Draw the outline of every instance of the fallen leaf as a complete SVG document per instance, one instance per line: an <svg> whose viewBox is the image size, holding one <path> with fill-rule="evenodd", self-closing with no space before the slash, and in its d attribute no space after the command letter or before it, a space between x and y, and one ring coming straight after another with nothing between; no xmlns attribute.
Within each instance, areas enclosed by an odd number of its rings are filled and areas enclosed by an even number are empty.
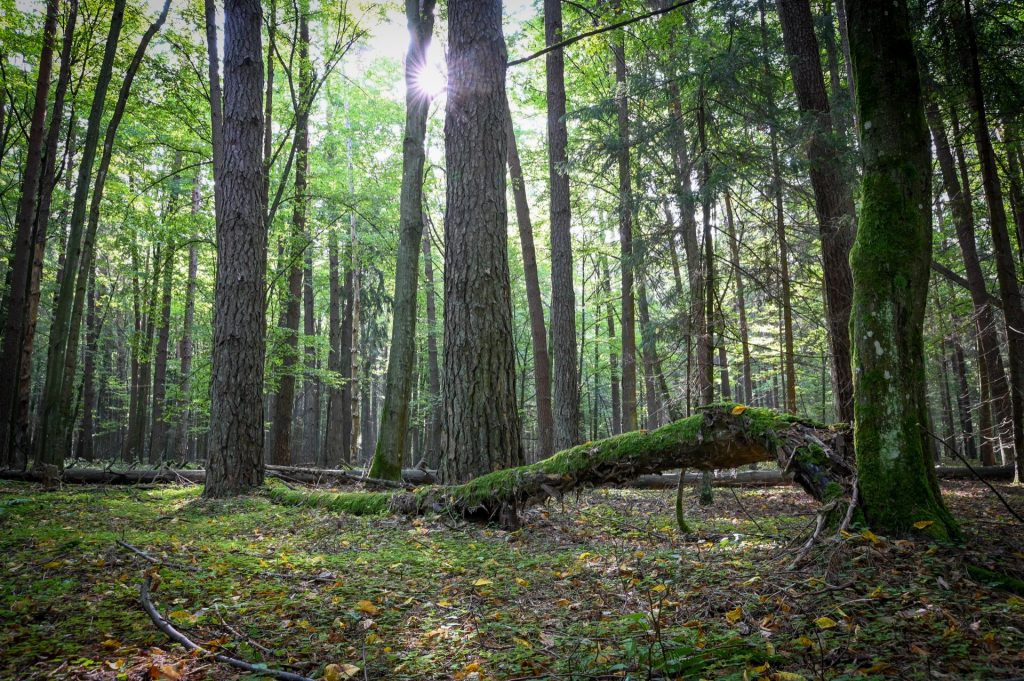
<svg viewBox="0 0 1024 681"><path fill-rule="evenodd" d="M837 625L836 621L826 616L822 616L815 620L817 626L822 629L830 629L836 627Z"/></svg>
<svg viewBox="0 0 1024 681"><path fill-rule="evenodd" d="M515 580L516 584L520 586L525 588L530 586L530 582L520 577L516 577Z"/></svg>
<svg viewBox="0 0 1024 681"><path fill-rule="evenodd" d="M743 405L736 405L731 409L731 414L735 416L741 415L747 410L747 406Z"/></svg>
<svg viewBox="0 0 1024 681"><path fill-rule="evenodd" d="M324 676L324 681L346 681L355 678L357 674L361 671L360 667L350 664L330 664L325 667Z"/></svg>
<svg viewBox="0 0 1024 681"><path fill-rule="evenodd" d="M356 603L355 609L360 612L371 615L377 614L380 609L371 602L367 600L361 600Z"/></svg>
<svg viewBox="0 0 1024 681"><path fill-rule="evenodd" d="M741 607L738 607L725 613L725 617L729 623L736 623L741 619L743 615Z"/></svg>
<svg viewBox="0 0 1024 681"><path fill-rule="evenodd" d="M934 521L930 520L921 520L913 523L913 527L917 529L922 530L927 528L934 524Z"/></svg>
<svg viewBox="0 0 1024 681"><path fill-rule="evenodd" d="M479 587L485 586L493 584L492 580L485 578L481 578L476 580L472 586Z"/></svg>

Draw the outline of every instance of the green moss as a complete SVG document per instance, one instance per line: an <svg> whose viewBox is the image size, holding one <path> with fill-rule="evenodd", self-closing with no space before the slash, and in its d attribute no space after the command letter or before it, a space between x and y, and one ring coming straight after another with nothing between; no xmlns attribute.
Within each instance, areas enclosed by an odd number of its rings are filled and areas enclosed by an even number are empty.
<svg viewBox="0 0 1024 681"><path fill-rule="evenodd" d="M985 583L994 584L1004 589L1020 595L1024 595L1024 580L989 569L975 564L967 563L966 566L968 573L974 578Z"/></svg>
<svg viewBox="0 0 1024 681"><path fill-rule="evenodd" d="M336 492L301 490L291 489L278 481L270 480L265 486L267 496L276 503L284 505L321 508L360 516L371 515L383 515L389 512L391 502L394 496L392 493L369 492Z"/></svg>

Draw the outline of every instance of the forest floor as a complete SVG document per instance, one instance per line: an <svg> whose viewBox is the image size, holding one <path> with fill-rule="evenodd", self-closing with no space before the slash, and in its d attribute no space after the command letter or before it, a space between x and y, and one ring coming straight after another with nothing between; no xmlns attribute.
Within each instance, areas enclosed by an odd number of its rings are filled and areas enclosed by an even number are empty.
<svg viewBox="0 0 1024 681"><path fill-rule="evenodd" d="M815 504L796 487L717 491L713 506L689 508L688 517L706 539L684 542L674 529L672 491L600 490L526 513L524 528L513 533L439 517L411 521L388 517L358 518L317 509L280 506L261 496L225 502L203 502L198 485L141 488L69 486L51 493L31 484L3 482L0 486L0 679L253 679L171 643L150 621L139 602L139 584L149 563L116 543L118 539L162 559L194 568L159 567L160 583L152 597L159 611L194 641L232 656L317 678L482 680L661 678L754 679L1006 679L1024 675L1024 598L968 574L969 563L1024 578L1024 529L981 483L945 483L943 492L969 537L964 547L939 546L920 539L893 540L862 532L823 541L795 571L787 567L814 520ZM1024 488L998 485L1013 506L1024 510Z"/></svg>

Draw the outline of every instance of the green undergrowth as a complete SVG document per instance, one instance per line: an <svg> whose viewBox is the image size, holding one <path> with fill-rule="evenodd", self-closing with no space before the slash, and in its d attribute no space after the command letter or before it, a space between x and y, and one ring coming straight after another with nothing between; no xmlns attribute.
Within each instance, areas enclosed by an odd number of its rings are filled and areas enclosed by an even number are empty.
<svg viewBox="0 0 1024 681"><path fill-rule="evenodd" d="M798 489L720 490L712 507L697 506L695 488L688 489L683 502L698 540L682 542L674 526L674 491L597 490L525 513L523 529L511 532L440 516L405 520L383 513L389 494L302 494L302 506L279 502L292 491L277 482L255 496L227 501L203 501L197 487L69 487L51 493L23 483L0 483L0 679L107 679L178 678L190 681L251 678L187 653L156 630L138 605L138 584L148 563L116 545L118 539L193 570L158 567L160 583L153 596L158 610L195 641L245 659L320 679L330 663L360 668L355 678L479 681L503 679L773 679L834 679L931 678L935 670L951 678L1006 678L1024 673L1020 625L1024 602L989 579L969 575L964 564L983 565L1002 575L1024 575L1024 561L1008 524L978 485L959 484L948 498L985 552L965 557L946 547L857 533L821 548L800 572L783 570L817 506ZM377 516L353 516L341 508L357 496L363 512L377 502ZM1004 488L1012 504L1024 500L1021 490Z"/></svg>

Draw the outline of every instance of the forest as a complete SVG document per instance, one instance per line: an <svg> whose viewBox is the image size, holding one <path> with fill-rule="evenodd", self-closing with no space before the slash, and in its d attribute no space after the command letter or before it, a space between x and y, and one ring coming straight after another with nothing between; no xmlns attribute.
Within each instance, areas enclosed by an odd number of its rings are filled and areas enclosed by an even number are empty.
<svg viewBox="0 0 1024 681"><path fill-rule="evenodd" d="M301 0L0 0L0 362L0 679L209 679L355 680L844 679L1024 679L1024 2L1010 0Z"/></svg>

